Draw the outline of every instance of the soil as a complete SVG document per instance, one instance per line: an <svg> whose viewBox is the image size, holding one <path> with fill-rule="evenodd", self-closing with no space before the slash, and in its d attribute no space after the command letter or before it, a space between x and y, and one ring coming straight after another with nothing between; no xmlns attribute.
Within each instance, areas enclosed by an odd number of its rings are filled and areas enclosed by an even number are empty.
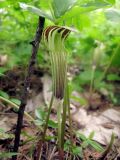
<svg viewBox="0 0 120 160"><path fill-rule="evenodd" d="M5 76L1 76L0 79L0 90L1 90L7 93L9 96L14 97L20 99L21 95L24 85L24 81L26 73L25 74L25 69L20 67L16 67L11 70L8 70L5 74L4 72ZM42 87L41 76L42 78L44 74L44 70L40 68L34 68L33 71L33 73L30 79L30 89L28 90L33 90L37 93L36 94L40 92L41 90L42 92ZM29 96L30 98L30 95Z"/></svg>

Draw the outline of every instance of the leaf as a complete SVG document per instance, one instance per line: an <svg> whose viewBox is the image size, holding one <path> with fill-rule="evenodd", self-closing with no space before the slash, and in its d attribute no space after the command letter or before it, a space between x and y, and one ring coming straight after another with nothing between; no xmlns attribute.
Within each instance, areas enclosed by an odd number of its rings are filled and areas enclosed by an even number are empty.
<svg viewBox="0 0 120 160"><path fill-rule="evenodd" d="M36 7L29 5L28 5L24 3L20 3L22 2L19 3L21 8L25 10L27 10L37 15L41 16L50 20L50 21L54 21L53 17L52 16L50 12L49 14L42 10Z"/></svg>
<svg viewBox="0 0 120 160"><path fill-rule="evenodd" d="M107 76L107 80L110 81L114 81L118 80L119 81L120 80L120 76L119 76L115 74L110 74L108 75Z"/></svg>
<svg viewBox="0 0 120 160"><path fill-rule="evenodd" d="M42 126L44 123L44 121L39 119L37 119L36 121L35 119L35 124L38 126Z"/></svg>
<svg viewBox="0 0 120 160"><path fill-rule="evenodd" d="M52 128L57 128L58 127L58 123L54 122L53 120L49 120L48 122L48 126Z"/></svg>
<svg viewBox="0 0 120 160"><path fill-rule="evenodd" d="M0 154L0 158L10 158L15 155L18 155L18 153L12 152L1 152Z"/></svg>
<svg viewBox="0 0 120 160"><path fill-rule="evenodd" d="M0 139L4 140L5 139L9 139L14 138L14 135L9 133L9 134L5 132L1 127L0 130Z"/></svg>
<svg viewBox="0 0 120 160"><path fill-rule="evenodd" d="M4 76L4 73L7 69L3 67L0 66L0 76Z"/></svg>
<svg viewBox="0 0 120 160"><path fill-rule="evenodd" d="M120 23L120 11L119 11L115 9L110 9L106 11L105 14L107 19L114 22Z"/></svg>
<svg viewBox="0 0 120 160"><path fill-rule="evenodd" d="M43 120L44 120L46 113L42 108L38 108L35 110L35 114L38 119Z"/></svg>
<svg viewBox="0 0 120 160"><path fill-rule="evenodd" d="M55 17L58 18L65 14L65 12L66 12L74 6L77 0L53 0L52 5L52 9L53 7Z"/></svg>
<svg viewBox="0 0 120 160"><path fill-rule="evenodd" d="M96 132L92 131L89 136L88 138L91 139L93 139L95 133Z"/></svg>
<svg viewBox="0 0 120 160"><path fill-rule="evenodd" d="M71 143L70 140L66 140L64 144L64 151L69 151Z"/></svg>
<svg viewBox="0 0 120 160"><path fill-rule="evenodd" d="M0 90L0 96L5 97L3 98L9 99L9 95L5 92Z"/></svg>
<svg viewBox="0 0 120 160"><path fill-rule="evenodd" d="M8 6L8 2L6 1L0 1L0 8L4 8L4 7Z"/></svg>
<svg viewBox="0 0 120 160"><path fill-rule="evenodd" d="M116 1L114 0L107 0L110 4L114 5Z"/></svg>
<svg viewBox="0 0 120 160"><path fill-rule="evenodd" d="M77 133L77 137L79 137L82 141L86 141L87 139L85 135L81 133L77 132L76 135Z"/></svg>
<svg viewBox="0 0 120 160"><path fill-rule="evenodd" d="M83 142L81 145L83 149L84 147L84 149L89 145L87 141L88 140L84 141Z"/></svg>
<svg viewBox="0 0 120 160"><path fill-rule="evenodd" d="M20 100L13 98L9 100L11 100L11 101L18 105L20 105L21 101L20 103Z"/></svg>
<svg viewBox="0 0 120 160"><path fill-rule="evenodd" d="M87 141L89 145L90 145L95 149L100 152L102 152L104 150L102 146L96 142L92 140L88 139Z"/></svg>
<svg viewBox="0 0 120 160"><path fill-rule="evenodd" d="M85 7L95 7L96 9L104 7L110 5L108 2L104 2L103 0L97 0L95 1L91 1L80 6Z"/></svg>
<svg viewBox="0 0 120 160"><path fill-rule="evenodd" d="M82 151L82 147L74 146L73 145L72 150L73 155L77 155L81 157L83 157Z"/></svg>
<svg viewBox="0 0 120 160"><path fill-rule="evenodd" d="M81 104L82 105L87 105L87 100L83 97L71 96L71 100L72 99L77 102Z"/></svg>

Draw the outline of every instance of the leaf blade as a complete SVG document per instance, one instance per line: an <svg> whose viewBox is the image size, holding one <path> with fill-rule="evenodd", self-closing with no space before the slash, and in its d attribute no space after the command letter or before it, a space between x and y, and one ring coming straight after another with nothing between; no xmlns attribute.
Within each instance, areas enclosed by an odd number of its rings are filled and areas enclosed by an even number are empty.
<svg viewBox="0 0 120 160"><path fill-rule="evenodd" d="M76 0L53 0L52 5L52 6L54 13L55 17L58 18L65 14L65 12L66 12L74 6L76 2Z"/></svg>
<svg viewBox="0 0 120 160"><path fill-rule="evenodd" d="M53 17L52 16L50 12L49 14L42 10L34 6L28 5L24 3L22 3L20 2L19 4L22 9L26 10L35 14L41 16L50 20L50 21L54 21Z"/></svg>

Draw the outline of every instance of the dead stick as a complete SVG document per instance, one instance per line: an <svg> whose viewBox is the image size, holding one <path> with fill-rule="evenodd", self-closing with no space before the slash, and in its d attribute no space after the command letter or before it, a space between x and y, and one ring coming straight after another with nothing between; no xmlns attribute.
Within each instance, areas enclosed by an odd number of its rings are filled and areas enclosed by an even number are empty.
<svg viewBox="0 0 120 160"><path fill-rule="evenodd" d="M13 152L18 152L19 145L20 141L21 127L22 129L23 120L24 112L27 101L28 92L30 84L30 77L33 71L33 66L35 65L37 53L38 51L40 41L41 41L43 29L44 27L45 18L41 17L39 17L39 20L37 29L34 41L33 41L29 44L32 44L32 54L30 60L30 62L28 68L27 75L24 82L24 87L23 92L21 98L21 102L20 107L18 113L17 125L16 127L15 138ZM12 157L12 160L16 160L17 159L17 155L16 155Z"/></svg>

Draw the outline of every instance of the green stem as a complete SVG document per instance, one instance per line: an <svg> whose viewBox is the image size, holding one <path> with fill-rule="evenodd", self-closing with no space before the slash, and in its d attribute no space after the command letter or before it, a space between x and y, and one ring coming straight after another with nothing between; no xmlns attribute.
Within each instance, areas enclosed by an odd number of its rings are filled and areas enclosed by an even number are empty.
<svg viewBox="0 0 120 160"><path fill-rule="evenodd" d="M19 109L19 106L13 102L1 96L0 95L0 100L2 100L7 103L16 108L17 109ZM35 122L35 119L26 112L25 113L26 117L28 118L33 122Z"/></svg>
<svg viewBox="0 0 120 160"><path fill-rule="evenodd" d="M72 132L73 132L72 127L72 122L70 110L70 101L69 94L69 90L68 81L67 84L67 95L68 109L68 116L69 120L70 132L70 141L71 143L70 150L72 153L72 143L73 139Z"/></svg>
<svg viewBox="0 0 120 160"><path fill-rule="evenodd" d="M44 130L42 138L42 141L46 140L45 139L46 131L48 127L48 123L51 111L52 105L53 105L54 95L52 94L51 100L49 106L48 112L45 123Z"/></svg>
<svg viewBox="0 0 120 160"><path fill-rule="evenodd" d="M68 104L68 100L67 95L68 97L67 92L67 84L68 86L67 81L67 64L64 58L67 56L63 53L64 68L64 72L62 74L64 77L64 89L65 87L64 91L64 95L63 108L62 123L62 127L61 140L61 144L63 150L64 148L64 139L65 133L66 119Z"/></svg>
<svg viewBox="0 0 120 160"><path fill-rule="evenodd" d="M61 148L61 110L62 108L61 99L58 103L57 109L57 113L58 123L58 144L60 150Z"/></svg>
<svg viewBox="0 0 120 160"><path fill-rule="evenodd" d="M64 147L64 140L65 132L66 118L67 107L68 105L67 100L67 96L65 91L63 106L63 110L62 121L62 127L61 140L61 144L62 150Z"/></svg>
<svg viewBox="0 0 120 160"><path fill-rule="evenodd" d="M91 98L93 90L94 84L94 79L96 67L94 64L92 67L92 72L90 85L90 89L89 94L90 92L90 98Z"/></svg>

